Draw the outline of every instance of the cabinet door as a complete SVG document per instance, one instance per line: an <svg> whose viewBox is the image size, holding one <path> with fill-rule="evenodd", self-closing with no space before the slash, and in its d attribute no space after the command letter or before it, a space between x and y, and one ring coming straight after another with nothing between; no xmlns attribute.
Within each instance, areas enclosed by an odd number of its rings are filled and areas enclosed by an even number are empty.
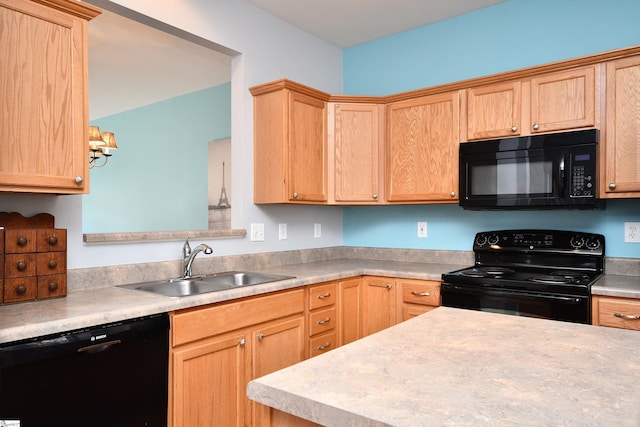
<svg viewBox="0 0 640 427"><path fill-rule="evenodd" d="M363 337L362 326L363 313L362 300L362 295L363 281L361 277L351 279L339 282L339 290L340 294L339 298L338 315L338 345L343 345L355 341Z"/></svg>
<svg viewBox="0 0 640 427"><path fill-rule="evenodd" d="M87 86L87 65L86 20L25 0L14 0L0 4L0 49L2 56L0 63L0 153L0 191L60 193L83 193L88 191L88 149L87 145L88 117L86 100Z"/></svg>
<svg viewBox="0 0 640 427"><path fill-rule="evenodd" d="M387 184L387 201L440 201L451 202L455 201L458 184L459 108L459 93L456 92L425 97L389 104L387 112L387 143L386 148L387 166L386 170Z"/></svg>
<svg viewBox="0 0 640 427"><path fill-rule="evenodd" d="M604 158L602 163L604 171L601 189L601 196L610 197L640 197L640 55L629 58L614 61L607 63L606 78L606 140L604 146Z"/></svg>
<svg viewBox="0 0 640 427"><path fill-rule="evenodd" d="M521 134L521 81L515 81L472 88L467 90L467 140L488 139L509 136L516 136Z"/></svg>
<svg viewBox="0 0 640 427"><path fill-rule="evenodd" d="M374 277L364 276L363 281L363 335L366 336L396 324L396 285L393 279L382 277Z"/></svg>
<svg viewBox="0 0 640 427"><path fill-rule="evenodd" d="M171 399L170 416L173 422L173 427L193 427L226 426L233 427L245 424L245 390L248 380L246 362L246 337L242 334L233 333L214 337L179 347L173 352L171 360L172 372L170 383Z"/></svg>
<svg viewBox="0 0 640 427"><path fill-rule="evenodd" d="M380 199L379 179L380 161L379 153L381 120L379 116L381 108L375 104L356 104L338 103L331 108L332 114L331 139L333 143L333 173L329 174L334 180L334 197L336 202L348 202L377 203Z"/></svg>
<svg viewBox="0 0 640 427"><path fill-rule="evenodd" d="M594 126L596 118L595 112L596 98L596 78L595 67L590 67L545 75L531 79L531 133L553 131Z"/></svg>
<svg viewBox="0 0 640 427"><path fill-rule="evenodd" d="M252 374L251 379L257 378L300 362L306 358L305 349L305 338L304 317L297 317L272 321L252 328ZM270 408L248 399L252 408L252 426L269 426Z"/></svg>
<svg viewBox="0 0 640 427"><path fill-rule="evenodd" d="M327 200L327 190L326 169L327 165L325 124L326 110L325 102L312 97L294 92L289 92L289 139L288 143L289 195L290 201L301 201L322 202Z"/></svg>

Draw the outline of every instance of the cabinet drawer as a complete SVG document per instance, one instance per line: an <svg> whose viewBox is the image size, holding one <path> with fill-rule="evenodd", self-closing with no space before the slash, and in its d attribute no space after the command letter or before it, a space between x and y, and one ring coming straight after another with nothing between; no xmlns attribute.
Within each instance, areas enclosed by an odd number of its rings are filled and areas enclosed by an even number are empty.
<svg viewBox="0 0 640 427"><path fill-rule="evenodd" d="M334 331L310 339L309 355L312 357L324 353L333 349L337 347L337 340L335 331Z"/></svg>
<svg viewBox="0 0 640 427"><path fill-rule="evenodd" d="M53 275L39 276L37 279L37 298L40 299L53 298L66 296L67 290L67 278L66 274L57 274Z"/></svg>
<svg viewBox="0 0 640 427"><path fill-rule="evenodd" d="M408 303L435 306L440 306L440 283L435 281L432 282L402 281L403 302Z"/></svg>
<svg viewBox="0 0 640 427"><path fill-rule="evenodd" d="M171 318L172 324L171 328L173 347L182 344L221 333L284 317L293 314L304 312L304 288L282 293L260 296L235 302L225 303L204 308L195 308L173 313Z"/></svg>
<svg viewBox="0 0 640 427"><path fill-rule="evenodd" d="M37 295L37 282L36 277L17 278L5 279L4 294L4 301L5 303L35 300Z"/></svg>
<svg viewBox="0 0 640 427"><path fill-rule="evenodd" d="M5 232L5 253L19 253L36 252L37 245L36 240L36 229L7 229Z"/></svg>
<svg viewBox="0 0 640 427"><path fill-rule="evenodd" d="M604 326L614 327L627 329L640 330L640 300L630 299L608 298L598 298L598 313L599 325Z"/></svg>
<svg viewBox="0 0 640 427"><path fill-rule="evenodd" d="M335 304L337 292L336 283L328 283L328 284L313 286L309 288L309 310L313 310L318 308L325 307L330 305Z"/></svg>
<svg viewBox="0 0 640 427"><path fill-rule="evenodd" d="M66 254L63 252L46 252L42 253L37 253L37 272L38 276L43 275L60 274L65 273L66 269Z"/></svg>
<svg viewBox="0 0 640 427"><path fill-rule="evenodd" d="M317 311L309 314L309 335L311 336L331 330L335 329L336 317L336 307L326 309Z"/></svg>
<svg viewBox="0 0 640 427"><path fill-rule="evenodd" d="M23 253L17 254L13 253L11 254L6 254L4 267L5 273L5 278L15 278L20 277L35 276L37 271L36 254L34 253Z"/></svg>
<svg viewBox="0 0 640 427"><path fill-rule="evenodd" d="M417 304L403 304L403 316L402 320L404 321L422 314L437 308L438 307L425 305Z"/></svg>
<svg viewBox="0 0 640 427"><path fill-rule="evenodd" d="M67 245L67 229L37 229L36 239L37 239L36 247L38 252L66 251Z"/></svg>

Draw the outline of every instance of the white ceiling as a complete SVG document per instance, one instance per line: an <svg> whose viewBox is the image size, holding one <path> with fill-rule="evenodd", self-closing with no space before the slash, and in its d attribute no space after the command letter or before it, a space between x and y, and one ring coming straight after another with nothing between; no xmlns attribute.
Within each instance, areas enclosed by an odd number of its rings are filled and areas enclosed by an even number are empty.
<svg viewBox="0 0 640 427"><path fill-rule="evenodd" d="M138 22L145 20L134 12L126 10L133 20L104 9L113 3L105 0L87 0L103 9L103 14L89 22L89 73L90 119L92 120L206 88L229 82L231 58L214 50L211 45L206 47ZM506 1L502 0L257 0L246 0L251 3L305 31L340 47L350 47Z"/></svg>
<svg viewBox="0 0 640 427"><path fill-rule="evenodd" d="M344 48L360 44L416 28L503 2L507 0L314 0L246 0L262 9L322 39Z"/></svg>

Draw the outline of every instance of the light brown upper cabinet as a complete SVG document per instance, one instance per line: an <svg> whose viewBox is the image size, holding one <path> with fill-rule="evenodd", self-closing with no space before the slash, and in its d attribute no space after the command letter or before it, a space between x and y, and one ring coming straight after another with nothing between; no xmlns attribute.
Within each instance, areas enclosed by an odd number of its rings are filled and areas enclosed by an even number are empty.
<svg viewBox="0 0 640 427"><path fill-rule="evenodd" d="M87 21L101 13L98 9L85 3L63 0L48 1L2 0L0 5L0 50L2 57L0 64L0 90L2 102L0 124L0 191L68 194L87 193L89 188L88 160Z"/></svg>
<svg viewBox="0 0 640 427"><path fill-rule="evenodd" d="M467 90L466 105L467 140L487 139L592 127L598 126L599 88L599 65L585 67L540 75L533 78L474 87Z"/></svg>
<svg viewBox="0 0 640 427"><path fill-rule="evenodd" d="M601 152L601 186L600 193L601 197L619 198L640 196L640 55L613 61L606 64L606 132L604 148Z"/></svg>
<svg viewBox="0 0 640 427"><path fill-rule="evenodd" d="M458 172L459 123L459 91L427 96L408 100L389 103L387 107L385 152L386 158L386 200L392 202L457 202Z"/></svg>
<svg viewBox="0 0 640 427"><path fill-rule="evenodd" d="M327 201L326 100L328 95L302 85L285 80L281 80L251 88L254 98L254 200L255 204L266 203L323 203Z"/></svg>
<svg viewBox="0 0 640 427"><path fill-rule="evenodd" d="M329 102L328 119L329 170L328 175L330 200L338 204L376 204L383 201L382 186L383 166L382 162L382 147L384 131L384 107L375 103L353 103Z"/></svg>

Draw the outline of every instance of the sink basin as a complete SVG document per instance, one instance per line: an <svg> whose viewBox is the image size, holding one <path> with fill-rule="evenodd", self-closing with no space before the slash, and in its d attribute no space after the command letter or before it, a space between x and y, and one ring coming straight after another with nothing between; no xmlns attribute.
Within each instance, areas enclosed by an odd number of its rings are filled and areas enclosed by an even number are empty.
<svg viewBox="0 0 640 427"><path fill-rule="evenodd" d="M170 297L182 297L230 289L245 286L255 285L294 278L294 276L290 276L260 273L232 271L205 276L200 276L188 278L181 278L158 281L121 285L119 287L158 294Z"/></svg>

